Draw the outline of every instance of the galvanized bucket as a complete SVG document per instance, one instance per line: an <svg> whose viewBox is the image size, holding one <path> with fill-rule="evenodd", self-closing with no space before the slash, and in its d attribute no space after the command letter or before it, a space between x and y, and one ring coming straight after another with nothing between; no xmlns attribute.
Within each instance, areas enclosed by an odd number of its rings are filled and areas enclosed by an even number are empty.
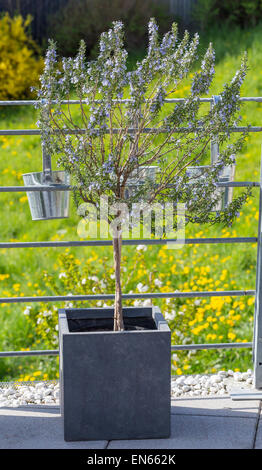
<svg viewBox="0 0 262 470"><path fill-rule="evenodd" d="M44 220L66 218L69 216L69 196L70 192L65 190L47 191L41 190L41 186L50 186L58 188L61 186L69 186L70 180L69 174L64 171L51 171L47 179L45 174L42 172L28 173L23 175L24 185L27 186L39 187L39 191L26 192L28 198L32 219L33 220Z"/></svg>
<svg viewBox="0 0 262 470"><path fill-rule="evenodd" d="M233 187L218 187L215 196L220 195L220 199L213 211L217 212L226 209L232 201L233 195ZM186 173L189 177L189 183L192 184L198 179L205 179L205 170L212 167L207 165L208 166L203 166L189 167L186 169ZM224 167L220 174L219 179L219 183L231 182L234 180L235 170L235 164L229 165Z"/></svg>
<svg viewBox="0 0 262 470"><path fill-rule="evenodd" d="M232 201L233 197L233 187L221 187L220 189L222 197L221 198L221 208L218 210L223 210L227 208ZM219 182L221 183L234 181L235 171L236 165L234 164L235 165L226 166L223 170L219 178Z"/></svg>
<svg viewBox="0 0 262 470"><path fill-rule="evenodd" d="M125 198L127 199L132 196L137 192L139 186L142 185L148 180L153 183L155 182L157 173L159 167L157 166L140 166L131 173L127 181L126 185L127 187L125 191Z"/></svg>
<svg viewBox="0 0 262 470"><path fill-rule="evenodd" d="M155 181L157 172L158 170L158 166L140 166L131 173L128 182L132 182L143 181L147 179L151 180L153 182Z"/></svg>

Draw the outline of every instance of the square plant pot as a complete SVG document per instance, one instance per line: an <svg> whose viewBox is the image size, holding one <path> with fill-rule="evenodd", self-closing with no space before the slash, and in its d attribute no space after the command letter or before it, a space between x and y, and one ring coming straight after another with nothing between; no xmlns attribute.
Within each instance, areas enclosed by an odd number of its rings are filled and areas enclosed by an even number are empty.
<svg viewBox="0 0 262 470"><path fill-rule="evenodd" d="M171 395L170 391L171 369L171 333L166 321L157 307L127 307L123 309L125 331L113 332L113 308L63 309L59 310L59 340L61 412L64 423L64 437L65 441L128 439L164 438L170 436L170 417Z"/></svg>

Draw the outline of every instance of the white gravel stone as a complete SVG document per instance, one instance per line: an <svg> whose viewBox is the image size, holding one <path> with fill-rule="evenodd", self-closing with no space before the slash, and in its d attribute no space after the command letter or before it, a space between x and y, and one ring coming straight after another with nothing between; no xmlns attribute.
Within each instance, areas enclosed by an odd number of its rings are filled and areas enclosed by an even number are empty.
<svg viewBox="0 0 262 470"><path fill-rule="evenodd" d="M4 407L9 405L9 401L7 400L1 400L0 403L0 407Z"/></svg>
<svg viewBox="0 0 262 470"><path fill-rule="evenodd" d="M218 376L219 376L223 378L228 377L228 375L229 375L227 371L220 371L218 372Z"/></svg>
<svg viewBox="0 0 262 470"><path fill-rule="evenodd" d="M241 387L252 389L253 385L253 371L250 369L243 372L235 372L231 370L225 371L219 371L215 374L211 375L205 374L175 376L171 378L171 395L173 398L194 397L204 397L228 395L232 388L238 388L241 381ZM6 387L0 387L0 408L5 407L12 407L32 405L59 405L60 394L59 389L59 382L56 383L39 382L26 385L19 385L11 384Z"/></svg>
<svg viewBox="0 0 262 470"><path fill-rule="evenodd" d="M235 380L240 382L241 381L243 380L242 375L240 372L235 372L233 377L234 377Z"/></svg>
<svg viewBox="0 0 262 470"><path fill-rule="evenodd" d="M201 390L201 385L202 384L198 383L194 386L194 390Z"/></svg>
<svg viewBox="0 0 262 470"><path fill-rule="evenodd" d="M189 376L184 380L184 383L187 385L193 385L194 379L193 377Z"/></svg>
<svg viewBox="0 0 262 470"><path fill-rule="evenodd" d="M218 375L214 375L210 380L212 384L218 383L222 382L222 377Z"/></svg>
<svg viewBox="0 0 262 470"><path fill-rule="evenodd" d="M250 376L248 372L244 373L242 373L242 378L243 380L247 380Z"/></svg>
<svg viewBox="0 0 262 470"><path fill-rule="evenodd" d="M184 377L178 377L180 378L176 379L176 383L179 384L177 385L184 384L184 379L185 381Z"/></svg>

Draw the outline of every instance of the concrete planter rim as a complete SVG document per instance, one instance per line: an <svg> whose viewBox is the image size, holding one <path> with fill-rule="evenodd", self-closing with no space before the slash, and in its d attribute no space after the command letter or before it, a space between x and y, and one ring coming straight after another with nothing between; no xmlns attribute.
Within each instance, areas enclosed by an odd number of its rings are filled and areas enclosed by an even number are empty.
<svg viewBox="0 0 262 470"><path fill-rule="evenodd" d="M153 329L136 330L128 331L127 330L121 331L81 331L73 332L69 330L68 321L69 317L67 316L71 311L73 312L72 319L76 319L78 317L74 315L82 312L89 313L100 311L104 314L107 313L107 315L103 318L110 318L113 316L114 308L112 307L93 307L89 308L65 308L59 309L58 313L59 317L60 323L62 322L63 326L63 334L96 334L123 334L140 333L156 332L160 330L165 331L171 331L165 319L160 325L159 323L159 328ZM137 312L145 313L146 309L148 313L152 312L152 316L154 319L154 315L158 314L162 315L160 309L157 307L154 306L150 307L123 307L123 315L125 316L126 313L133 313L132 317L137 317L142 316ZM99 317L94 316L94 320ZM102 318L102 316L98 315Z"/></svg>

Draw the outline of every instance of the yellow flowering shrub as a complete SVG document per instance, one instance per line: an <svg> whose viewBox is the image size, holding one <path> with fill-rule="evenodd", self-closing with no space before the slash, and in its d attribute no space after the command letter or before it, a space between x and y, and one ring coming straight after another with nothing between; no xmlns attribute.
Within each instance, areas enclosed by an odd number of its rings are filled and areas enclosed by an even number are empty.
<svg viewBox="0 0 262 470"><path fill-rule="evenodd" d="M28 28L32 19L29 15L25 21L20 14L12 18L6 13L0 20L0 100L17 99L22 99L32 97L31 87L37 84L43 65L43 61L39 54L38 46L28 34Z"/></svg>

